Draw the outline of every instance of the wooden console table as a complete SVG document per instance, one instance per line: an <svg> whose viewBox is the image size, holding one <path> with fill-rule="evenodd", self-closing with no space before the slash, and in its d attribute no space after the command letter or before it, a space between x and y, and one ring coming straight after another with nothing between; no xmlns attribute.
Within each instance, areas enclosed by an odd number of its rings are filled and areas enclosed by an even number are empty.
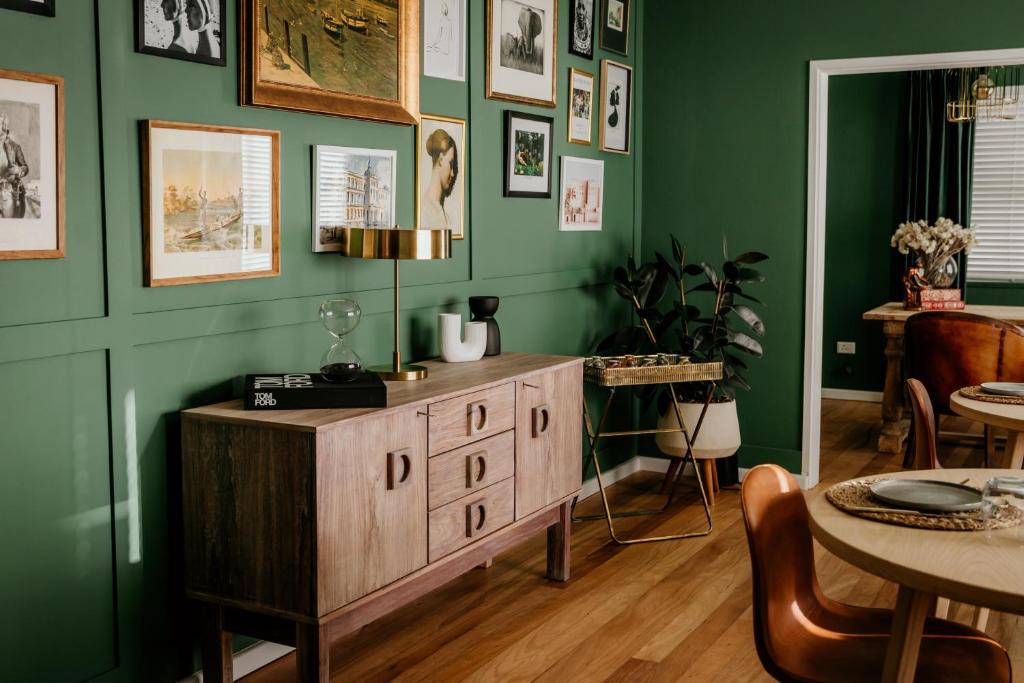
<svg viewBox="0 0 1024 683"><path fill-rule="evenodd" d="M904 325L908 317L921 311L905 311L901 302L890 302L864 313L863 320L881 321L886 341L885 353L886 359L886 371L882 405L882 425L878 440L878 451L885 453L900 453L909 432L909 419L904 419L904 399L902 367ZM967 304L962 312L985 316L1019 325L1024 323L1024 307L1016 306L975 305Z"/></svg>
<svg viewBox="0 0 1024 683"><path fill-rule="evenodd" d="M419 381L388 383L388 407L379 409L245 411L237 400L182 412L184 564L186 595L204 603L203 670L207 683L232 682L231 632L295 646L300 681L326 683L329 678L329 646L335 640L419 597L544 529L548 535L547 577L561 582L569 579L570 505L582 486L582 359L508 353L470 363L427 362L430 377Z"/></svg>

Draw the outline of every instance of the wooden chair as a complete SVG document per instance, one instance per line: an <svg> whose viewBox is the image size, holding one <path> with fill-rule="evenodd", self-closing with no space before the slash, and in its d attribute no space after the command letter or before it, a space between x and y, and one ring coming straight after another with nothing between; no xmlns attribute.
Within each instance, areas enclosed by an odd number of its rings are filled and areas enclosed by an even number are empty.
<svg viewBox="0 0 1024 683"><path fill-rule="evenodd" d="M741 498L752 564L755 644L760 659L767 672L782 682L875 682L880 680L894 616L891 610L859 607L832 601L822 593L816 575L805 497L792 476L778 465L759 465L748 472L742 485ZM971 627L931 616L926 622L915 679L932 683L972 681L1011 682L1011 662L1005 650L995 641Z"/></svg>

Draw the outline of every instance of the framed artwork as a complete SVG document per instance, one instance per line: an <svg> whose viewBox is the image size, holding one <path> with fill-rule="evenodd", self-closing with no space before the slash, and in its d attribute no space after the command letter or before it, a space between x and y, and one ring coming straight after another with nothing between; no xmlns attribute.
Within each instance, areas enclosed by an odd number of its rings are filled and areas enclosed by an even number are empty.
<svg viewBox="0 0 1024 683"><path fill-rule="evenodd" d="M466 0L424 0L423 15L423 72L424 76L460 81L465 81L466 30Z"/></svg>
<svg viewBox="0 0 1024 683"><path fill-rule="evenodd" d="M0 69L0 260L55 258L63 258L65 254L65 166L63 77L4 70Z"/></svg>
<svg viewBox="0 0 1024 683"><path fill-rule="evenodd" d="M630 66L609 60L601 60L601 84L600 137L599 144L601 150L626 154L630 154L631 132L632 70Z"/></svg>
<svg viewBox="0 0 1024 683"><path fill-rule="evenodd" d="M555 76L557 41L557 0L487 0L487 32L486 97L548 107L556 107Z"/></svg>
<svg viewBox="0 0 1024 683"><path fill-rule="evenodd" d="M419 111L419 0L388 0L384 2L269 0L241 0L241 98L243 104L406 124L416 124Z"/></svg>
<svg viewBox="0 0 1024 683"><path fill-rule="evenodd" d="M142 123L144 198L144 285L149 287L276 276L280 274L279 237L279 182L280 134L274 131L150 120Z"/></svg>
<svg viewBox="0 0 1024 683"><path fill-rule="evenodd" d="M55 17L55 0L0 0L0 9L8 9L32 13L50 17Z"/></svg>
<svg viewBox="0 0 1024 683"><path fill-rule="evenodd" d="M603 0L603 11L599 21L601 48L627 56L628 48L630 0Z"/></svg>
<svg viewBox="0 0 1024 683"><path fill-rule="evenodd" d="M465 235L465 213L464 209L465 193L465 170L468 139L466 121L459 119L423 114L418 130L417 143L417 212L416 225L420 228L447 228L451 230L453 239L463 239Z"/></svg>
<svg viewBox="0 0 1024 683"><path fill-rule="evenodd" d="M313 252L331 252L340 250L339 229L356 227L395 228L395 206L397 162L397 151L391 150L371 149L316 145L313 156L313 186L314 193L312 231Z"/></svg>
<svg viewBox="0 0 1024 683"><path fill-rule="evenodd" d="M593 59L594 47L594 9L596 0L570 0L569 43L569 53L588 59Z"/></svg>
<svg viewBox="0 0 1024 683"><path fill-rule="evenodd" d="M553 118L544 116L505 110L504 117L504 197L551 198L551 166Z"/></svg>
<svg viewBox="0 0 1024 683"><path fill-rule="evenodd" d="M561 160L561 193L559 231L598 231L602 229L604 162L600 160L563 156Z"/></svg>
<svg viewBox="0 0 1024 683"><path fill-rule="evenodd" d="M570 85L568 127L568 139L570 143L590 145L592 140L592 112L594 88L594 77L591 73L570 67L569 80Z"/></svg>
<svg viewBox="0 0 1024 683"><path fill-rule="evenodd" d="M224 38L225 0L136 0L136 50L141 53L221 66L226 65Z"/></svg>

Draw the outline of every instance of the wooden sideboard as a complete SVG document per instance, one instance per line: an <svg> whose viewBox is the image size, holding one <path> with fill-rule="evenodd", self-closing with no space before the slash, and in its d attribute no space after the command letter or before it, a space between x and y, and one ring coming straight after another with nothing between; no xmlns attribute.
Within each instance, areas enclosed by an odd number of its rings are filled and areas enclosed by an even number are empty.
<svg viewBox="0 0 1024 683"><path fill-rule="evenodd" d="M182 417L184 564L186 594L204 603L203 668L206 683L231 682L231 633L239 633L296 647L299 681L328 682L330 642L415 599L544 529L548 535L547 577L560 581L569 580L570 506L581 487L582 359L565 357L509 353L469 363L428 362L428 379L388 383L388 407L376 409L245 411L238 400L184 411Z"/></svg>

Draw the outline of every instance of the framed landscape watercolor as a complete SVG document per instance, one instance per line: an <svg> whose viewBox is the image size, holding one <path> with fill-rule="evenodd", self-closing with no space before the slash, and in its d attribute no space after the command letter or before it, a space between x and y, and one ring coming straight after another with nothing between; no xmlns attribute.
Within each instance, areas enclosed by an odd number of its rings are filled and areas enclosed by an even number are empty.
<svg viewBox="0 0 1024 683"><path fill-rule="evenodd" d="M150 120L142 122L144 284L149 287L276 276L280 274L279 235L279 133L274 131Z"/></svg>
<svg viewBox="0 0 1024 683"><path fill-rule="evenodd" d="M417 139L417 185L416 228L443 228L452 230L452 239L463 239L465 235L464 216L465 190L466 144L468 140L466 122L460 119L422 114Z"/></svg>
<svg viewBox="0 0 1024 683"><path fill-rule="evenodd" d="M601 60L601 85L600 136L599 145L601 150L626 154L630 154L631 130L632 70L630 66L609 60Z"/></svg>
<svg viewBox="0 0 1024 683"><path fill-rule="evenodd" d="M486 69L486 97L549 107L556 107L555 74L557 43L557 0L487 0Z"/></svg>
<svg viewBox="0 0 1024 683"><path fill-rule="evenodd" d="M314 148L313 169L314 196L313 207L312 236L314 252L340 251L340 229L357 227L386 228L395 227L395 208L397 165L397 152L393 150L353 148L317 144Z"/></svg>
<svg viewBox="0 0 1024 683"><path fill-rule="evenodd" d="M594 47L594 14L595 2L600 0L570 0L569 43L569 52L574 55L588 59L593 59Z"/></svg>
<svg viewBox="0 0 1024 683"><path fill-rule="evenodd" d="M55 0L0 0L0 9L8 9L37 14L50 17L55 17Z"/></svg>
<svg viewBox="0 0 1024 683"><path fill-rule="evenodd" d="M628 54L628 46L630 11L630 0L602 0L603 4L601 16L599 22L601 48L624 55Z"/></svg>
<svg viewBox="0 0 1024 683"><path fill-rule="evenodd" d="M504 114L504 189L503 193L504 197L551 198L551 167L553 118L544 116L506 110Z"/></svg>
<svg viewBox="0 0 1024 683"><path fill-rule="evenodd" d="M225 32L226 0L136 0L136 50L141 53L220 66L226 65L224 37Z"/></svg>
<svg viewBox="0 0 1024 683"><path fill-rule="evenodd" d="M62 258L65 254L65 162L63 77L0 69L0 260Z"/></svg>
<svg viewBox="0 0 1024 683"><path fill-rule="evenodd" d="M243 104L406 124L416 124L419 111L419 0L240 0L242 35L240 84Z"/></svg>
<svg viewBox="0 0 1024 683"><path fill-rule="evenodd" d="M604 161L591 159L563 156L561 160L561 193L559 230L564 231L599 231L602 227L604 169Z"/></svg>
<svg viewBox="0 0 1024 683"><path fill-rule="evenodd" d="M594 86L594 77L591 73L570 67L569 74L570 91L569 96L568 139L570 143L590 145L592 138L592 117Z"/></svg>
<svg viewBox="0 0 1024 683"><path fill-rule="evenodd" d="M466 0L424 0L423 13L423 72L424 76L460 81L465 81L466 32Z"/></svg>

